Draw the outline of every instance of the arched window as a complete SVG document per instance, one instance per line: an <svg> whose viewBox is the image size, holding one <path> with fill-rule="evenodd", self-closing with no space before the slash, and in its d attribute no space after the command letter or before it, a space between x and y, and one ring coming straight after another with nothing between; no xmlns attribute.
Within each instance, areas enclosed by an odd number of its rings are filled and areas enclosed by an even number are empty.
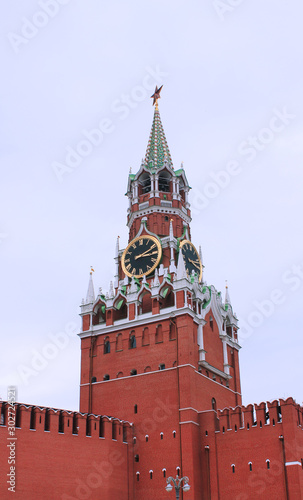
<svg viewBox="0 0 303 500"><path fill-rule="evenodd" d="M174 297L174 293L172 290L171 286L168 286L168 285L161 289L161 291L160 296L161 294L160 303L160 307L161 311L162 309L174 306L174 301L175 303Z"/></svg>
<svg viewBox="0 0 303 500"><path fill-rule="evenodd" d="M176 338L176 324L172 321L170 321L169 339L170 340L175 340Z"/></svg>
<svg viewBox="0 0 303 500"><path fill-rule="evenodd" d="M158 343L163 342L163 338L162 325L160 324L158 325L157 325L156 329L155 342Z"/></svg>
<svg viewBox="0 0 303 500"><path fill-rule="evenodd" d="M110 342L108 337L107 336L104 342L104 354L110 353Z"/></svg>
<svg viewBox="0 0 303 500"><path fill-rule="evenodd" d="M248 465L249 465L249 471L252 471L252 464L250 461Z"/></svg>
<svg viewBox="0 0 303 500"><path fill-rule="evenodd" d="M235 473L235 465L234 464L230 467L232 467L232 473Z"/></svg>
<svg viewBox="0 0 303 500"><path fill-rule="evenodd" d="M159 191L166 192L170 192L170 174L167 172L161 172L159 176Z"/></svg>
<svg viewBox="0 0 303 500"><path fill-rule="evenodd" d="M139 481L140 476L140 472L136 472L137 481Z"/></svg>
<svg viewBox="0 0 303 500"><path fill-rule="evenodd" d="M106 307L104 303L99 302L95 307L93 311L92 323L93 325L97 325L101 323L105 323L106 319Z"/></svg>
<svg viewBox="0 0 303 500"><path fill-rule="evenodd" d="M123 377L123 372L121 371L117 373L117 378Z"/></svg>
<svg viewBox="0 0 303 500"><path fill-rule="evenodd" d="M114 322L121 319L126 319L127 317L128 311L126 303L125 298L124 298L120 296L115 302L114 307L115 307L114 312Z"/></svg>
<svg viewBox="0 0 303 500"><path fill-rule="evenodd" d="M166 469L162 469L164 479L166 476Z"/></svg>
<svg viewBox="0 0 303 500"><path fill-rule="evenodd" d="M173 438L176 438L176 431L173 431Z"/></svg>
<svg viewBox="0 0 303 500"><path fill-rule="evenodd" d="M143 314L147 313L152 311L152 303L151 294L149 293L145 293L143 296L141 295L142 298L141 303L140 313Z"/></svg>
<svg viewBox="0 0 303 500"><path fill-rule="evenodd" d="M97 378L94 376L93 378L92 376L91 382L93 383L97 382Z"/></svg>
<svg viewBox="0 0 303 500"><path fill-rule="evenodd" d="M216 400L215 398L212 398L212 409L216 411L217 411L217 407Z"/></svg>
<svg viewBox="0 0 303 500"><path fill-rule="evenodd" d="M130 334L129 341L129 348L131 349L136 348L136 340L135 333L133 330Z"/></svg>
<svg viewBox="0 0 303 500"><path fill-rule="evenodd" d="M150 366L146 366L144 370L144 373L150 372L151 371L151 367Z"/></svg>
<svg viewBox="0 0 303 500"><path fill-rule="evenodd" d="M268 459L266 460L267 468L268 469L270 469L270 460ZM303 463L302 466L303 468Z"/></svg>
<svg viewBox="0 0 303 500"><path fill-rule="evenodd" d="M139 462L139 456L137 453L135 456L135 462Z"/></svg>
<svg viewBox="0 0 303 500"><path fill-rule="evenodd" d="M153 477L153 471L151 471L153 470L149 471L150 477L151 480Z"/></svg>
<svg viewBox="0 0 303 500"><path fill-rule="evenodd" d="M178 476L180 476L180 468L178 467L177 466L176 471Z"/></svg>
<svg viewBox="0 0 303 500"><path fill-rule="evenodd" d="M151 179L149 174L145 172L141 175L141 176L139 180L139 195L147 193L151 191Z"/></svg>
<svg viewBox="0 0 303 500"><path fill-rule="evenodd" d="M137 404L135 404L134 407L134 413L137 414L138 410Z"/></svg>
<svg viewBox="0 0 303 500"><path fill-rule="evenodd" d="M144 346L149 345L150 341L149 340L149 329L150 328L146 327L143 329L142 336L142 345Z"/></svg>
<svg viewBox="0 0 303 500"><path fill-rule="evenodd" d="M110 380L110 378L109 374L105 374L103 378L104 381L106 381Z"/></svg>
<svg viewBox="0 0 303 500"><path fill-rule="evenodd" d="M132 371L131 369L130 375L132 376L137 375L137 371L138 370L134 369Z"/></svg>
<svg viewBox="0 0 303 500"><path fill-rule="evenodd" d="M149 436L147 435L145 436L146 442L148 442Z"/></svg>
<svg viewBox="0 0 303 500"><path fill-rule="evenodd" d="M121 351L122 349L122 333L118 333L116 337L116 351Z"/></svg>

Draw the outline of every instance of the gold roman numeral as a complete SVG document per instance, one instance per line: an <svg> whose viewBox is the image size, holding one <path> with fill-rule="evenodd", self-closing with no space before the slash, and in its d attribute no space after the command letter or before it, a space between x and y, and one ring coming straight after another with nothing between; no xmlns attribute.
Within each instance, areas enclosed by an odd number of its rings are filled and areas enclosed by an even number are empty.
<svg viewBox="0 0 303 500"><path fill-rule="evenodd" d="M143 244L143 239L140 239L139 242L139 246L142 246Z"/></svg>
<svg viewBox="0 0 303 500"><path fill-rule="evenodd" d="M126 270L129 271L131 268L131 264L130 263L126 266Z"/></svg>

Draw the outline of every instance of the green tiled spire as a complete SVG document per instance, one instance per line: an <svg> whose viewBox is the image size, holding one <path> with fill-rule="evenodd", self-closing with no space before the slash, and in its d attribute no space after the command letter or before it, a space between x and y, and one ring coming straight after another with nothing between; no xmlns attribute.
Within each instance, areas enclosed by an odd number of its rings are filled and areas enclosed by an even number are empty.
<svg viewBox="0 0 303 500"><path fill-rule="evenodd" d="M156 103L153 120L152 127L149 139L146 153L144 163L148 168L153 169L157 169L161 168L166 160L171 168L173 168L172 161L168 145L166 139L158 108L158 104Z"/></svg>

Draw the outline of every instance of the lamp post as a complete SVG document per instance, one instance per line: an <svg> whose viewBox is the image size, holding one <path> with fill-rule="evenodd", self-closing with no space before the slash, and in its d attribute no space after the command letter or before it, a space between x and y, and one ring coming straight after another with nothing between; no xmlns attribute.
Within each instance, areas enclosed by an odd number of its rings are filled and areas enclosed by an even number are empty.
<svg viewBox="0 0 303 500"><path fill-rule="evenodd" d="M189 479L187 476L183 476L180 480L178 474L175 479L172 477L167 478L167 482L166 491L170 492L173 490L173 484L174 486L176 494L176 500L179 500L180 493L181 487L185 492L190 490L190 486L188 483ZM182 487L181 485L183 480L184 484Z"/></svg>

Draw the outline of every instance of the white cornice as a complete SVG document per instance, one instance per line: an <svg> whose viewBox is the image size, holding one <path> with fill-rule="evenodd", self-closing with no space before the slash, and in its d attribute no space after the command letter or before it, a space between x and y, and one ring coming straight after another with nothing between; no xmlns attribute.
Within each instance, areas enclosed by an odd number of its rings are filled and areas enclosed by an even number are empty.
<svg viewBox="0 0 303 500"><path fill-rule="evenodd" d="M181 219L185 221L188 225L191 221L191 217L183 213L181 209L177 208L171 208L163 207L156 205L152 205L146 209L133 212L127 224L128 228L132 225L135 218L139 218L150 214L155 213L172 214L179 215Z"/></svg>
<svg viewBox="0 0 303 500"><path fill-rule="evenodd" d="M108 334L109 333L119 331L122 329L131 328L146 325L147 319L149 323L153 323L165 320L171 317L182 316L180 315L188 314L192 317L195 323L200 323L204 320L198 317L190 307L184 307L177 310L174 306L165 309L165 313L161 312L159 314L153 315L150 313L146 313L139 316L135 319L131 321L123 319L116 321L114 325L97 325L92 327L92 329L79 333L78 336L82 338L90 337L96 335Z"/></svg>

